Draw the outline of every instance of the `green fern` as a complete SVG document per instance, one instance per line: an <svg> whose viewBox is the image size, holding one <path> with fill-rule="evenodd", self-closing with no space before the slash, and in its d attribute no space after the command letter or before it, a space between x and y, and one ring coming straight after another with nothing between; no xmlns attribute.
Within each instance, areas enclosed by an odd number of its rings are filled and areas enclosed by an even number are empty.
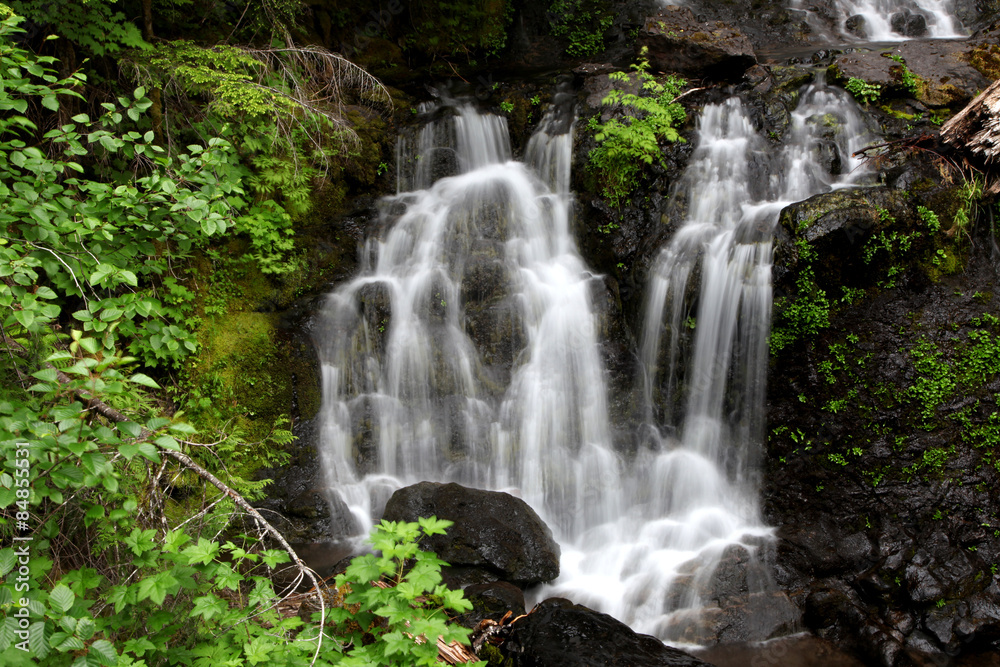
<svg viewBox="0 0 1000 667"><path fill-rule="evenodd" d="M674 74L661 81L648 72L649 64L643 49L640 61L632 66L641 85L641 94L626 93L619 89L612 90L601 102L605 106L626 108L629 114L622 121L615 117L602 124L592 118L588 126L594 133L598 146L589 153L590 166L597 174L604 196L613 206L618 206L636 189L644 165L664 164L659 143L662 139L671 142L684 141L674 126L687 118L682 106L676 101L687 82ZM608 76L613 81L628 82L631 76L623 71Z"/></svg>

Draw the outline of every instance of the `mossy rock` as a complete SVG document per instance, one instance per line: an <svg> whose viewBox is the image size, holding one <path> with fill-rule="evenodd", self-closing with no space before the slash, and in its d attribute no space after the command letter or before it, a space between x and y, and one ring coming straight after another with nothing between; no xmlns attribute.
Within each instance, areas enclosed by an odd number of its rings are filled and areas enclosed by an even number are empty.
<svg viewBox="0 0 1000 667"><path fill-rule="evenodd" d="M197 364L189 370L189 382L201 397L198 416L210 422L236 420L250 439L263 439L280 418L309 419L318 412L321 399L318 368L311 347L299 337L289 335L279 329L280 317L274 313L250 312L234 312L222 317L213 317L204 321L199 332L200 352Z"/></svg>

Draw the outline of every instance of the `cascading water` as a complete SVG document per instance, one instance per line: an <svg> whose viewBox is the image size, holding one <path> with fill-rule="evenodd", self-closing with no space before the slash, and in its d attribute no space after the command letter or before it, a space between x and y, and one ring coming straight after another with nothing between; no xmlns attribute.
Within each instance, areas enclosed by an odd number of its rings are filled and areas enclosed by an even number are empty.
<svg viewBox="0 0 1000 667"><path fill-rule="evenodd" d="M863 172L851 155L866 138L860 113L844 92L826 87L821 77L803 91L786 134L786 145L774 164L738 98L705 107L700 120L698 144L677 190L687 212L686 221L660 254L651 272L641 348L646 444L635 470L651 472L635 486L650 490L631 505L633 531L619 527L608 548L582 556L581 572L602 573L601 591L623 591L622 598L610 605L634 626L669 640L702 643L709 639L727 592L716 572L732 579L732 563L739 563L749 634L768 632L766 606L753 603L768 594L768 577L754 555L769 533L758 515L756 462L762 442L767 350L771 305L771 236L779 211L789 203L856 182Z"/></svg>
<svg viewBox="0 0 1000 667"><path fill-rule="evenodd" d="M604 381L590 300L592 275L582 263L569 231L570 119L550 115L525 151L529 166L511 160L505 119L459 105L457 112L427 124L416 139L415 166L401 172L399 183L423 189L399 194L383 202L383 236L369 240L364 254L370 265L363 274L328 297L317 338L322 360L324 392L322 447L328 481L365 528L395 488L418 480L452 480L480 487L514 489L557 528L572 533L586 524L605 521L615 506L599 497L617 483L617 457L610 448ZM480 303L475 313L466 312L472 300ZM410 164L403 146L399 164ZM441 171L459 173L435 180Z"/></svg>
<svg viewBox="0 0 1000 667"><path fill-rule="evenodd" d="M840 32L874 42L899 41L915 37L954 38L967 36L955 14L952 0L835 0L831 8L834 20ZM808 4L800 0L796 0L792 5L809 12Z"/></svg>
<svg viewBox="0 0 1000 667"><path fill-rule="evenodd" d="M433 120L400 146L400 193L381 202L380 233L365 243L361 275L329 295L316 334L323 370L324 396L321 450L330 489L355 517L359 534L364 534L394 488L421 480L458 481L475 487L511 490L527 500L552 527L563 548L562 576L535 595L561 595L618 617L638 629L676 642L709 643L726 594L716 574L722 569L742 582L745 596L766 592L768 576L752 556L770 533L758 517L754 458L760 446L770 307L771 231L782 205L850 182L856 170L849 154L864 133L850 98L817 82L803 91L789 128L780 168L773 168L738 99L704 108L698 144L680 188L688 219L659 258L650 280L641 356L645 435L633 457L612 449L604 375L591 296L599 281L583 264L570 233L569 168L572 148L571 117L550 113L526 148L526 165L511 160L505 120L460 105L454 110L422 108Z"/></svg>

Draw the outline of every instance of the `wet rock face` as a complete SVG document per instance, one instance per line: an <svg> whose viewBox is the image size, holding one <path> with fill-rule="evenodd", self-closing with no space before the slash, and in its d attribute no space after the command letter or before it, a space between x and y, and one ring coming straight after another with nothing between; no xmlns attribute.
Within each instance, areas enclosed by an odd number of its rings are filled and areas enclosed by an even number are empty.
<svg viewBox="0 0 1000 667"><path fill-rule="evenodd" d="M885 56L890 54L901 57L909 70L923 81L915 97L928 107L947 107L957 110L963 106L991 82L968 63L966 53L968 46L963 42L947 40L932 40L916 42L903 42L892 46L891 50L879 49L856 49L849 53L840 54L834 59L829 72L831 82L843 83L854 77L888 88L902 88L902 64Z"/></svg>
<svg viewBox="0 0 1000 667"><path fill-rule="evenodd" d="M830 326L773 359L768 384L768 436L764 494L766 521L778 527L777 582L804 612L804 624L818 635L857 653L869 664L898 665L951 664L951 657L996 652L1000 635L1000 577L992 565L1000 560L1000 475L984 438L999 414L1000 373L993 366L966 373L964 365L1000 340L1000 328L988 323L1000 310L994 291L997 277L988 228L968 229L970 245L952 246L945 222L939 232L930 232L915 210L918 205L931 206L946 222L953 219L955 196L919 157L910 156L902 167L886 166L884 187L820 195L785 209L775 253L775 295L794 290L803 265L792 239L808 242L817 253L810 265L817 284L831 301ZM941 273L931 259L938 248L961 256L962 265ZM884 239L917 233L908 249L887 251Z"/></svg>
<svg viewBox="0 0 1000 667"><path fill-rule="evenodd" d="M392 521L415 521L420 517L434 516L455 522L446 535L426 536L421 542L421 548L432 551L452 566L443 573L447 584L453 586L471 582L482 583L500 580L523 586L550 581L558 576L560 550L550 530L525 502L506 493L470 489L454 483L446 484L424 482L397 490L387 504L383 518Z"/></svg>
<svg viewBox="0 0 1000 667"><path fill-rule="evenodd" d="M845 22L844 29L849 33L860 39L864 39L867 38L867 28L865 18L861 15L855 15L848 18Z"/></svg>
<svg viewBox="0 0 1000 667"><path fill-rule="evenodd" d="M506 582L500 581L485 584L474 584L466 587L463 592L466 599L472 603L473 609L457 618L456 622L468 628L476 628L483 619L490 619L498 622L508 613L515 617L525 614L525 604L523 592L516 586Z"/></svg>
<svg viewBox="0 0 1000 667"><path fill-rule="evenodd" d="M514 624L510 635L501 648L502 653L512 661L513 667L594 667L600 665L659 667L708 667L708 663L677 649L666 646L654 637L637 634L624 624L608 615L594 611L561 598L551 598L539 604L531 613Z"/></svg>
<svg viewBox="0 0 1000 667"><path fill-rule="evenodd" d="M756 63L753 47L750 42L740 31L721 22L708 23L697 20L689 8L667 7L654 16L647 18L637 37L636 48L637 55L643 47L648 49L648 58L653 70L677 72L685 76L700 78L705 77L721 80L740 79L744 71Z"/></svg>

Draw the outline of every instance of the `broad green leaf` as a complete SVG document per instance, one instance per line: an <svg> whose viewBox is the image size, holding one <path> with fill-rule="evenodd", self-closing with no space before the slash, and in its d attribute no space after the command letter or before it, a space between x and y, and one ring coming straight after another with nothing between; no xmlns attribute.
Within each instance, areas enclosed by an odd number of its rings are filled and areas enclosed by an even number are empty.
<svg viewBox="0 0 1000 667"><path fill-rule="evenodd" d="M89 655L93 655L97 658L101 665L109 666L117 664L118 660L118 656L117 652L112 644L106 640L100 639L93 642L90 646L90 651Z"/></svg>
<svg viewBox="0 0 1000 667"><path fill-rule="evenodd" d="M4 576L13 569L16 564L17 557L13 549L9 549L0 550L0 576Z"/></svg>
<svg viewBox="0 0 1000 667"><path fill-rule="evenodd" d="M129 378L130 381L134 383L153 388L161 388L153 379L146 375L141 373L136 373Z"/></svg>

